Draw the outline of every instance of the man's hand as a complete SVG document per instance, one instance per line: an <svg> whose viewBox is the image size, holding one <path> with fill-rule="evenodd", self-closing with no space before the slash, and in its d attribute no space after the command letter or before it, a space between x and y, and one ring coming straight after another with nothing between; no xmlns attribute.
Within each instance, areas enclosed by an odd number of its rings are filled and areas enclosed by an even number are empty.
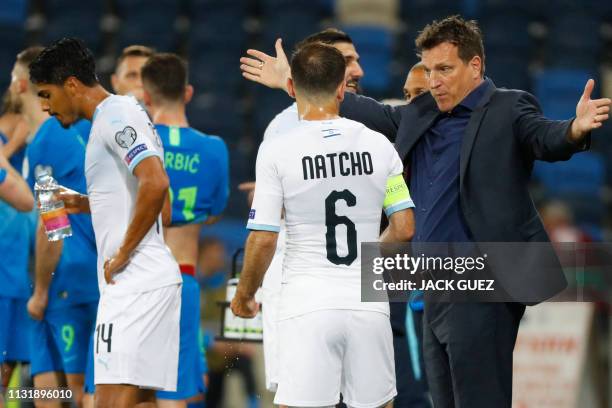
<svg viewBox="0 0 612 408"><path fill-rule="evenodd" d="M125 254L123 250L119 250L116 255L106 260L104 264L104 274L105 280L107 284L114 284L113 276L117 274L122 272L122 271L129 261L129 255Z"/></svg>
<svg viewBox="0 0 612 408"><path fill-rule="evenodd" d="M238 290L231 303L231 309L234 314L239 317L246 318L252 318L256 316L259 309L259 304L256 302L254 297L249 297L245 295L241 295Z"/></svg>
<svg viewBox="0 0 612 408"><path fill-rule="evenodd" d="M46 294L42 294L35 291L33 295L30 298L27 303L27 310L31 317L36 320L41 320L43 319L48 302L48 298Z"/></svg>
<svg viewBox="0 0 612 408"><path fill-rule="evenodd" d="M261 84L271 88L282 89L287 93L287 80L290 76L290 68L288 60L282 46L282 40L278 38L275 44L276 53L276 57L270 56L260 51L252 49L247 50L247 54L255 58L243 57L240 60L241 63L240 68L244 77L250 80Z"/></svg>
<svg viewBox="0 0 612 408"><path fill-rule="evenodd" d="M69 214L86 213L90 212L88 197L73 190L63 187L62 187L56 197L64 202L64 206Z"/></svg>
<svg viewBox="0 0 612 408"><path fill-rule="evenodd" d="M576 118L572 123L569 137L572 142L576 143L580 143L589 132L602 126L602 122L608 119L608 115L612 101L610 98L604 98L593 100L590 98L594 87L594 79L589 79L586 84L584 91L576 107Z"/></svg>

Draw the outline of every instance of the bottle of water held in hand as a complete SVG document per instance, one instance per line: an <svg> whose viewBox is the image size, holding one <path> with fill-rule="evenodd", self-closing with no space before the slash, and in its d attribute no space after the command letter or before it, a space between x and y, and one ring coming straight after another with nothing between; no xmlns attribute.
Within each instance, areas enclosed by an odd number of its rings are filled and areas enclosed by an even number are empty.
<svg viewBox="0 0 612 408"><path fill-rule="evenodd" d="M37 177L35 185L35 192L42 221L49 241L56 241L72 236L72 231L69 219L63 201L56 198L56 194L59 193L60 187L54 178L45 171Z"/></svg>

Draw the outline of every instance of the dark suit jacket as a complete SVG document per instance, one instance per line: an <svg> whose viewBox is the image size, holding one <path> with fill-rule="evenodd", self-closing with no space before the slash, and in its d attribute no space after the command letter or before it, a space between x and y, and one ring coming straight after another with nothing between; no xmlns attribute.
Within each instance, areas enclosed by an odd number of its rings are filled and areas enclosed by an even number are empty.
<svg viewBox="0 0 612 408"><path fill-rule="evenodd" d="M554 161L568 160L573 154L589 147L590 135L582 147L567 142L567 133L572 120L555 121L544 118L536 98L525 91L498 89L492 84L474 111L465 131L460 154L460 200L464 217L476 242L549 242L548 237L529 193L528 184L535 160ZM417 142L431 126L439 112L432 96L428 92L418 97L409 105L394 107L387 106L367 97L347 94L341 108L341 116L361 122L368 127L385 135L394 142L401 159L406 163ZM527 251L524 245L516 245L513 265L490 265L496 278L513 299L528 304L536 303L552 296L564 289L567 284L551 245L545 244Z"/></svg>

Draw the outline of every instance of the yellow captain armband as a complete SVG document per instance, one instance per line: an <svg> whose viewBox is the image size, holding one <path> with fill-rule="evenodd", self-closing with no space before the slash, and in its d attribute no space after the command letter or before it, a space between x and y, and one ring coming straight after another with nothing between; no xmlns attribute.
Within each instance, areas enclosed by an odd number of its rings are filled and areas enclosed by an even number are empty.
<svg viewBox="0 0 612 408"><path fill-rule="evenodd" d="M387 215L388 216L397 211L408 208L414 207L408 188L401 174L387 178L386 192L383 206Z"/></svg>

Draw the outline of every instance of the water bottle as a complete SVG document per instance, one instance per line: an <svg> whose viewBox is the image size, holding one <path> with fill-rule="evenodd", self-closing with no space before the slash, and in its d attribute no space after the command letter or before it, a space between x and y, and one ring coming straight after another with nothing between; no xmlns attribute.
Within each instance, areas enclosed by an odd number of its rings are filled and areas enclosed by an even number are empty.
<svg viewBox="0 0 612 408"><path fill-rule="evenodd" d="M49 241L56 241L72 236L72 231L69 219L63 201L56 198L56 194L59 193L60 186L52 176L47 172L43 172L36 177L35 192L41 218Z"/></svg>

